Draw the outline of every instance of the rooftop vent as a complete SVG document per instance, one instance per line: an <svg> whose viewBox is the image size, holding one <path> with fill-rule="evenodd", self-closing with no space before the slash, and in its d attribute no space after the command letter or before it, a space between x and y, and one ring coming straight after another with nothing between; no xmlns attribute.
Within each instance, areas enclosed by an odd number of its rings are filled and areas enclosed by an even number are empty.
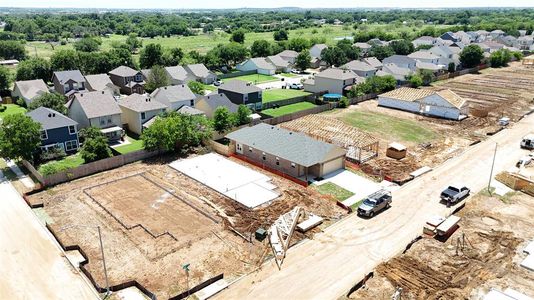
<svg viewBox="0 0 534 300"><path fill-rule="evenodd" d="M103 94L106 92L102 91L102 95Z"/></svg>

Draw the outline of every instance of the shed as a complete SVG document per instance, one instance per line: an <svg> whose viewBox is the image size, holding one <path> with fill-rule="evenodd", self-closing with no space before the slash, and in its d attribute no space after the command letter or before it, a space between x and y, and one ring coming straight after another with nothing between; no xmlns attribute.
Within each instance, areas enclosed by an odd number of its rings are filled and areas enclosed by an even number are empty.
<svg viewBox="0 0 534 300"><path fill-rule="evenodd" d="M389 144L387 149L386 152L386 156L392 158L397 159L401 159L407 156L407 148L403 145L399 143L395 142L390 144Z"/></svg>

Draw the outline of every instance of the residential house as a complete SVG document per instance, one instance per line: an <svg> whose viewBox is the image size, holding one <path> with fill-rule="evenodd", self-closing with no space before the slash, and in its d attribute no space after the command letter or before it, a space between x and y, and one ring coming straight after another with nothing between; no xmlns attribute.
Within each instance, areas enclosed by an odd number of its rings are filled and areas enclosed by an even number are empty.
<svg viewBox="0 0 534 300"><path fill-rule="evenodd" d="M253 110L262 110L262 89L252 84L239 80L230 80L222 83L218 88L218 94L222 93L226 95L230 101L238 105L243 104L247 106Z"/></svg>
<svg viewBox="0 0 534 300"><path fill-rule="evenodd" d="M120 100L118 104L122 112L122 120L128 127L130 131L139 135L142 133L144 123L161 113L165 112L167 106L164 104L157 101L146 94L135 94L135 93Z"/></svg>
<svg viewBox="0 0 534 300"><path fill-rule="evenodd" d="M205 113L202 111L193 107L187 106L182 106L181 108L176 111L181 114L193 116L196 115L204 115L205 117Z"/></svg>
<svg viewBox="0 0 534 300"><path fill-rule="evenodd" d="M505 32L501 30L494 30L490 32L489 35L494 39L501 36L505 35Z"/></svg>
<svg viewBox="0 0 534 300"><path fill-rule="evenodd" d="M321 178L333 172L343 169L345 159L346 151L340 147L321 141L312 138L303 133L290 131L286 129L270 125L263 123L250 127L246 127L225 135L230 141L231 151L246 158L295 178L301 178L307 181L312 178Z"/></svg>
<svg viewBox="0 0 534 300"><path fill-rule="evenodd" d="M34 99L44 94L49 93L48 85L41 79L37 79L39 80L35 80L19 81L15 82L14 87L12 94L11 94L13 98L17 99L18 98L23 99L28 107Z"/></svg>
<svg viewBox="0 0 534 300"><path fill-rule="evenodd" d="M80 91L85 91L86 87L86 81L82 73L78 70L71 70L69 71L59 71L53 73L52 82L53 82L55 91L60 94L69 96L73 93Z"/></svg>
<svg viewBox="0 0 534 300"><path fill-rule="evenodd" d="M377 38L372 38L374 39L370 39L367 43L371 45L372 46L385 46L389 45L389 42L385 41L381 41L381 40Z"/></svg>
<svg viewBox="0 0 534 300"><path fill-rule="evenodd" d="M515 47L521 50L532 50L531 46L532 47L534 43L534 36L532 35L525 35L518 37L514 46Z"/></svg>
<svg viewBox="0 0 534 300"><path fill-rule="evenodd" d="M429 70L433 72L435 74L440 73L443 69L444 71L444 66L442 65L435 64L417 60L416 63L416 69L419 70Z"/></svg>
<svg viewBox="0 0 534 300"><path fill-rule="evenodd" d="M310 48L309 52L311 57L314 58L321 58L321 54L324 49L328 48L329 47L325 44L316 44Z"/></svg>
<svg viewBox="0 0 534 300"><path fill-rule="evenodd" d="M87 84L87 89L90 91L104 91L109 93L115 96L120 96L120 88L113 83L107 74L97 74L95 75L89 75L85 76Z"/></svg>
<svg viewBox="0 0 534 300"><path fill-rule="evenodd" d="M77 151L79 147L79 144L77 122L66 116L54 110L44 107L40 107L25 114L41 125L41 151L44 153L54 148L63 150L66 154L71 154Z"/></svg>
<svg viewBox="0 0 534 300"><path fill-rule="evenodd" d="M374 68L378 70L381 70L383 66L382 62L375 57L368 57L361 59L361 60L369 65Z"/></svg>
<svg viewBox="0 0 534 300"><path fill-rule="evenodd" d="M434 47L435 46L449 46L453 44L454 42L451 40L445 40L439 37L435 39Z"/></svg>
<svg viewBox="0 0 534 300"><path fill-rule="evenodd" d="M373 76L374 76L377 70L368 64L358 60L354 60L342 66L341 69L345 69L350 70L357 74L358 76L366 78Z"/></svg>
<svg viewBox="0 0 534 300"><path fill-rule="evenodd" d="M464 31L458 31L453 34L458 38L458 42L460 42L465 45L470 44L473 40L472 36Z"/></svg>
<svg viewBox="0 0 534 300"><path fill-rule="evenodd" d="M265 59L266 58L261 57L258 57L254 58L250 58L241 63L236 66L236 69L243 72L250 71L254 71L258 74L269 75L274 75L276 71L276 67Z"/></svg>
<svg viewBox="0 0 534 300"><path fill-rule="evenodd" d="M101 132L105 134L109 141L116 141L122 138L124 132L122 128L122 120L121 115L122 111L112 95L103 91L95 91L93 92L89 92L77 94L67 103L68 112L68 116L79 124L79 128L95 127L100 128Z"/></svg>
<svg viewBox="0 0 534 300"><path fill-rule="evenodd" d="M292 65L287 61L278 55L273 55L275 56L268 56L266 59L269 63L275 66L276 70L276 72L281 72L288 73L292 71Z"/></svg>
<svg viewBox="0 0 534 300"><path fill-rule="evenodd" d="M185 70L195 78L195 80L201 82L205 84L211 84L215 81L217 80L217 75L209 70L207 68L204 64L192 64L184 66Z"/></svg>
<svg viewBox="0 0 534 300"><path fill-rule="evenodd" d="M504 48L504 45L500 43L492 41L486 41L481 44L483 44L488 47L490 48L489 53L492 53L496 51L500 50Z"/></svg>
<svg viewBox="0 0 534 300"><path fill-rule="evenodd" d="M165 105L168 111L176 111L185 106L195 107L196 103L197 97L190 89L185 83L180 85L168 86L158 88L151 93L150 97L154 100Z"/></svg>
<svg viewBox="0 0 534 300"><path fill-rule="evenodd" d="M285 50L281 52L277 55L279 56L285 60L292 64L295 64L297 56L298 56L298 52L291 50Z"/></svg>
<svg viewBox="0 0 534 300"><path fill-rule="evenodd" d="M454 33L449 31L441 35L440 38L443 40L449 40L453 42L458 42L459 40L459 39Z"/></svg>
<svg viewBox="0 0 534 300"><path fill-rule="evenodd" d="M345 88L353 85L358 82L362 82L364 79L360 77L355 73L353 71L335 68L329 68L315 75L314 79L309 79L304 82L304 90L316 93L325 92L339 94L343 94Z"/></svg>
<svg viewBox="0 0 534 300"><path fill-rule="evenodd" d="M449 90L434 91L425 89L417 89L404 87L387 92L378 96L378 105L380 106L398 109L415 113L436 117L455 120L460 120L468 115L469 109L467 101L453 92Z"/></svg>
<svg viewBox="0 0 534 300"><path fill-rule="evenodd" d="M487 45L484 43L474 43L474 45L476 45L480 47L483 51L483 52L488 53L490 52L491 48Z"/></svg>
<svg viewBox="0 0 534 300"><path fill-rule="evenodd" d="M518 44L518 38L513 37L515 36L507 35L503 35L505 36L500 36L494 39L493 38L493 42L499 43L509 47L512 47Z"/></svg>
<svg viewBox="0 0 534 300"><path fill-rule="evenodd" d="M135 93L140 94L144 94L144 88L145 82L143 78L143 74L139 71L138 71L126 66L120 66L109 72L109 75L112 82L120 88L121 93L128 95Z"/></svg>
<svg viewBox="0 0 534 300"><path fill-rule="evenodd" d="M193 75L187 72L183 66L173 66L171 67L165 67L166 72L169 77L171 86L172 85L179 85L186 84L191 81L195 81L196 77Z"/></svg>
<svg viewBox="0 0 534 300"><path fill-rule="evenodd" d="M428 51L420 50L419 50L408 55L408 57L422 62L427 63L438 65L439 63L439 56L435 55Z"/></svg>
<svg viewBox="0 0 534 300"><path fill-rule="evenodd" d="M219 107L225 107L232 113L236 113L238 109L238 105L232 102L225 94L221 93L216 93L200 97L197 102L195 108L203 112L208 118L213 118L215 110Z"/></svg>
<svg viewBox="0 0 534 300"><path fill-rule="evenodd" d="M382 71L392 76L396 79L399 84L401 84L407 81L407 77L413 74L414 72L415 71L408 68L400 67L395 64L384 64Z"/></svg>
<svg viewBox="0 0 534 300"><path fill-rule="evenodd" d="M431 54L436 55L440 57L438 63L441 65L447 66L451 63L454 63L456 67L460 64L459 58L457 54L453 51L451 47L443 46L435 46L428 50Z"/></svg>
<svg viewBox="0 0 534 300"><path fill-rule="evenodd" d="M415 71L416 67L416 60L405 55L393 55L386 58L382 61L384 65L389 64L394 64L398 66L398 67L410 69L410 70Z"/></svg>
<svg viewBox="0 0 534 300"><path fill-rule="evenodd" d="M412 45L413 44L415 48L417 48L421 46L433 46L435 42L436 39L434 37L428 36L422 36L412 41Z"/></svg>

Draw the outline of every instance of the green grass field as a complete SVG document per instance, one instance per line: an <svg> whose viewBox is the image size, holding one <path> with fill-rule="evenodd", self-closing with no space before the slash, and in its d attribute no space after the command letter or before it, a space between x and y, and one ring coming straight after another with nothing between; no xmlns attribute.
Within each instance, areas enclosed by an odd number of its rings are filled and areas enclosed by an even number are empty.
<svg viewBox="0 0 534 300"><path fill-rule="evenodd" d="M309 102L299 102L301 103L297 103L280 107L281 108L273 108L261 111L265 114L269 115L273 117L276 117L308 109L315 107L316 107L316 105Z"/></svg>
<svg viewBox="0 0 534 300"><path fill-rule="evenodd" d="M284 89L271 89L267 90L264 90L262 94L263 101L261 102L265 103L282 100L297 97L310 95L311 93L302 90Z"/></svg>
<svg viewBox="0 0 534 300"><path fill-rule="evenodd" d="M413 120L408 120L374 112L353 111L347 114L342 115L339 119L353 126L376 135L402 141L419 143L431 141L436 138L438 134Z"/></svg>
<svg viewBox="0 0 534 300"><path fill-rule="evenodd" d="M281 79L278 78L273 76L261 74L249 74L251 75L246 75L230 78L223 79L222 81L237 80L239 80L247 82L252 82L255 84L267 82L277 81Z"/></svg>
<svg viewBox="0 0 534 300"><path fill-rule="evenodd" d="M4 118L5 116L15 114L22 114L26 113L27 110L23 107L19 106L15 104L5 104L1 106L4 106L8 108L5 111L1 112L0 113L0 120Z"/></svg>
<svg viewBox="0 0 534 300"><path fill-rule="evenodd" d="M320 192L319 193L333 196L336 200L341 201L345 200L349 198L355 194L333 183L329 182L328 182L321 185L314 185L315 189Z"/></svg>
<svg viewBox="0 0 534 300"><path fill-rule="evenodd" d="M68 170L69 169L75 168L83 164L84 160L79 153L73 155L67 156L60 160L52 161L46 163L39 166L38 171L43 175L48 175Z"/></svg>
<svg viewBox="0 0 534 300"><path fill-rule="evenodd" d="M280 73L281 76L289 78L293 78L298 77L298 76L292 73Z"/></svg>
<svg viewBox="0 0 534 300"><path fill-rule="evenodd" d="M122 154L124 154L144 149L143 143L141 139L137 140L131 137L127 136L127 140L130 141L130 144L125 145L113 148L117 151Z"/></svg>

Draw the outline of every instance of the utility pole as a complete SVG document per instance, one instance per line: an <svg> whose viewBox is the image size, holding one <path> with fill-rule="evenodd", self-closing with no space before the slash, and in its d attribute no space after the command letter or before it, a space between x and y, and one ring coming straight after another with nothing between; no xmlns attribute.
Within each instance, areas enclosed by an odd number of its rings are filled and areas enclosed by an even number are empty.
<svg viewBox="0 0 534 300"><path fill-rule="evenodd" d="M493 175L494 165L496 157L497 150L498 144L497 142L495 145L495 147L494 154L492 163L491 168L490 175L487 188L488 192L490 195L491 197L491 190L490 188L491 182Z"/></svg>

